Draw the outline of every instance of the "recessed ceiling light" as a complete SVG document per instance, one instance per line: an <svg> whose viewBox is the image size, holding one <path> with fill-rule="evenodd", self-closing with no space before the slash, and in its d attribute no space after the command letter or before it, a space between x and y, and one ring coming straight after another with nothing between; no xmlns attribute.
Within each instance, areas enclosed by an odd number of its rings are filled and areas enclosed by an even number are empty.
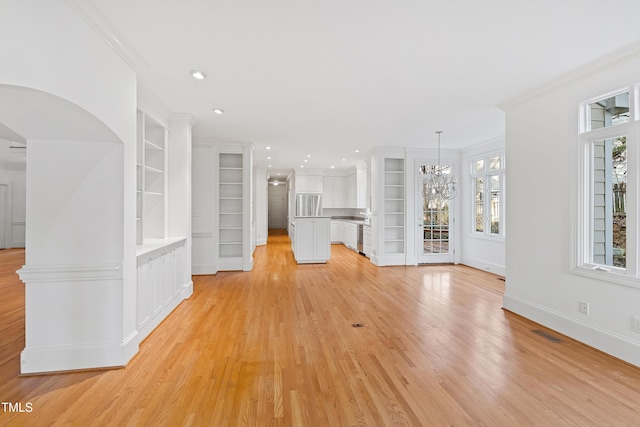
<svg viewBox="0 0 640 427"><path fill-rule="evenodd" d="M305 157L309 158L313 157L309 154Z"/></svg>
<svg viewBox="0 0 640 427"><path fill-rule="evenodd" d="M347 160L344 158L342 158L341 161L343 161L343 162Z"/></svg>
<svg viewBox="0 0 640 427"><path fill-rule="evenodd" d="M267 159L270 160L273 158L271 156L267 156Z"/></svg>
<svg viewBox="0 0 640 427"><path fill-rule="evenodd" d="M213 112L220 115L224 113L224 110L216 108L217 109L213 109Z"/></svg>
<svg viewBox="0 0 640 427"><path fill-rule="evenodd" d="M268 166L269 168L273 166L271 165L270 163Z"/></svg>
<svg viewBox="0 0 640 427"><path fill-rule="evenodd" d="M192 70L191 73L192 77L198 80L204 80L207 76L207 75L204 71L198 70Z"/></svg>
<svg viewBox="0 0 640 427"><path fill-rule="evenodd" d="M277 173L277 176L280 176L281 174L282 173Z"/></svg>
<svg viewBox="0 0 640 427"><path fill-rule="evenodd" d="M359 149L355 149L354 152L358 153L361 151Z"/></svg>
<svg viewBox="0 0 640 427"><path fill-rule="evenodd" d="M308 159L304 159L305 164L307 161L308 163Z"/></svg>
<svg viewBox="0 0 640 427"><path fill-rule="evenodd" d="M304 165L300 165L300 168L304 168Z"/></svg>
<svg viewBox="0 0 640 427"><path fill-rule="evenodd" d="M334 169L336 167L333 165L331 165L331 169Z"/></svg>
<svg viewBox="0 0 640 427"><path fill-rule="evenodd" d="M270 150L271 148L272 147L268 146L264 148L267 150Z"/></svg>

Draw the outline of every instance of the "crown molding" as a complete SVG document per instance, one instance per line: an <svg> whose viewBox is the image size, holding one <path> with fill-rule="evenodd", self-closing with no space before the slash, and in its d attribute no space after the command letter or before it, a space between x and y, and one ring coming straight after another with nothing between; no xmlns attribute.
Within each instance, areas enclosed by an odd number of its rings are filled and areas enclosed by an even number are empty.
<svg viewBox="0 0 640 427"><path fill-rule="evenodd" d="M571 71L540 86L522 94L497 104L497 108L507 111L533 99L544 95L558 88L572 84L598 74L609 68L614 68L636 60L640 59L640 41L639 41L592 61Z"/></svg>
<svg viewBox="0 0 640 427"><path fill-rule="evenodd" d="M88 26L101 38L137 73L151 67L148 63L132 46L108 19L89 1L75 0L65 0L66 4L83 19Z"/></svg>

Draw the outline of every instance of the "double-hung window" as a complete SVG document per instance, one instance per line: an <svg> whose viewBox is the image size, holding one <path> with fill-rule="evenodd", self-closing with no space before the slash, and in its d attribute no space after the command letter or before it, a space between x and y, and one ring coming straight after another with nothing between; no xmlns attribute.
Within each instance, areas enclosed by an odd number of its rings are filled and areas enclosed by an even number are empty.
<svg viewBox="0 0 640 427"><path fill-rule="evenodd" d="M504 237L504 205L503 201L504 191L504 155L500 153L494 153L480 158L476 158L471 161L471 187L473 190L472 200L473 212L473 219L472 230L473 234L479 236Z"/></svg>
<svg viewBox="0 0 640 427"><path fill-rule="evenodd" d="M638 247L637 231L639 226L637 209L638 179L637 145L639 120L636 105L635 88L627 88L593 99L581 104L580 136L579 140L580 164L577 200L576 239L575 251L576 271L588 275L590 270L600 277L608 277L608 280L640 284L636 279L639 275L637 263Z"/></svg>

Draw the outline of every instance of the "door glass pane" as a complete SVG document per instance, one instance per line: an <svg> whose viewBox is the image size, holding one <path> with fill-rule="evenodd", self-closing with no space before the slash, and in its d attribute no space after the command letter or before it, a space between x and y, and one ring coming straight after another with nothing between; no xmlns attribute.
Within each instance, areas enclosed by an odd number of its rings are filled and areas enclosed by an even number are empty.
<svg viewBox="0 0 640 427"><path fill-rule="evenodd" d="M423 198L423 210L422 214L423 220L423 255L436 254L449 254L449 201L445 201L438 203Z"/></svg>
<svg viewBox="0 0 640 427"><path fill-rule="evenodd" d="M491 234L500 234L500 176L495 175L490 177L490 184L491 198L490 202L491 226Z"/></svg>
<svg viewBox="0 0 640 427"><path fill-rule="evenodd" d="M594 142L592 148L592 204L592 256L590 262L615 267L626 268L626 205L627 167L626 136L618 137Z"/></svg>
<svg viewBox="0 0 640 427"><path fill-rule="evenodd" d="M475 216L475 232L484 232L484 225L483 212L484 208L483 193L484 189L483 182L483 178L475 178Z"/></svg>

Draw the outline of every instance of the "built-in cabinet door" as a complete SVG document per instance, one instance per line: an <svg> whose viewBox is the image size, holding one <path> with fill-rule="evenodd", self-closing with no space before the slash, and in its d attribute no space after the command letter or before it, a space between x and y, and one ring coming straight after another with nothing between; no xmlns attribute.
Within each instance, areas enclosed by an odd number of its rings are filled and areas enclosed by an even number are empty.
<svg viewBox="0 0 640 427"><path fill-rule="evenodd" d="M296 235L295 240L295 257L299 260L309 260L313 259L314 253L314 225L312 219L299 219L296 221L295 232Z"/></svg>
<svg viewBox="0 0 640 427"><path fill-rule="evenodd" d="M354 173L351 174L346 177L346 200L347 198L346 207L349 208L355 208L357 201L357 175Z"/></svg>
<svg viewBox="0 0 640 427"><path fill-rule="evenodd" d="M295 192L298 193L308 193L309 191L309 177L304 175L296 175L295 178Z"/></svg>
<svg viewBox="0 0 640 427"><path fill-rule="evenodd" d="M319 175L296 175L295 180L295 187L296 193L323 193L323 177Z"/></svg>
<svg viewBox="0 0 640 427"><path fill-rule="evenodd" d="M330 246L329 241L331 230L330 221L323 219L313 220L314 230L314 259L330 259Z"/></svg>
<svg viewBox="0 0 640 427"><path fill-rule="evenodd" d="M345 195L346 191L346 178L343 176L334 176L333 179L333 204L335 208L346 208L346 199Z"/></svg>
<svg viewBox="0 0 640 427"><path fill-rule="evenodd" d="M341 231L342 221L331 221L331 242L336 243L342 243L341 235Z"/></svg>
<svg viewBox="0 0 640 427"><path fill-rule="evenodd" d="M319 175L317 176L309 176L309 192L312 193L322 193L323 191L323 177Z"/></svg>
<svg viewBox="0 0 640 427"><path fill-rule="evenodd" d="M323 177L323 185L322 200L322 204L323 208L334 208L334 191L333 186L334 182L333 177Z"/></svg>

